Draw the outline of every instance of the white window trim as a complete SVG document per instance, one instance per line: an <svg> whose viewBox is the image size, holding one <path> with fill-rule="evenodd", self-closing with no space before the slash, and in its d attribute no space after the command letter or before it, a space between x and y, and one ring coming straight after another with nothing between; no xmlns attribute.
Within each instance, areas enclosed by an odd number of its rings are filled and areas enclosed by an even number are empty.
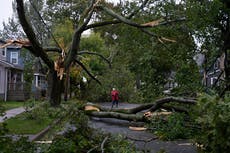
<svg viewBox="0 0 230 153"><path fill-rule="evenodd" d="M216 79L217 81L217 77L211 77L211 81L210 84L213 85L215 81Z"/></svg>
<svg viewBox="0 0 230 153"><path fill-rule="evenodd" d="M10 62L14 64L18 64L18 52L11 52L10 61ZM16 58L16 63L13 63L12 60L13 58L12 57L13 53L16 53L17 57Z"/></svg>

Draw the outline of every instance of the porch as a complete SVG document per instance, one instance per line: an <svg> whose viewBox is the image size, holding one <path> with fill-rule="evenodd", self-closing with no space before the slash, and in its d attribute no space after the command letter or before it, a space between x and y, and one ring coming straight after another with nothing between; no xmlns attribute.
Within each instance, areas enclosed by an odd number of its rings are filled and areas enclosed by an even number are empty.
<svg viewBox="0 0 230 153"><path fill-rule="evenodd" d="M26 91L26 84L22 82L18 82L16 83L8 83L7 98L8 101L24 101L30 98L30 91L27 89Z"/></svg>

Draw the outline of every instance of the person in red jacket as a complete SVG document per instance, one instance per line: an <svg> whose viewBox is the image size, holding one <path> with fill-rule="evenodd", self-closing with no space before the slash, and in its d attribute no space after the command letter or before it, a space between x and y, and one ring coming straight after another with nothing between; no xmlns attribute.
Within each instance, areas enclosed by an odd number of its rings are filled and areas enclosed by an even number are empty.
<svg viewBox="0 0 230 153"><path fill-rule="evenodd" d="M118 98L119 93L118 92L114 87L111 92L112 105L111 109L114 107L112 106L116 104L116 107L118 107L118 103L119 97Z"/></svg>

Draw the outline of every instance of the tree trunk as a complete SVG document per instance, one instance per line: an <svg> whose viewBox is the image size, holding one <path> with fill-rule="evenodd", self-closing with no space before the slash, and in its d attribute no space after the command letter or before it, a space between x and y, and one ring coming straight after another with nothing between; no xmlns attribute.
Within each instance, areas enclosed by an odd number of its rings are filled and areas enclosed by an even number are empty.
<svg viewBox="0 0 230 153"><path fill-rule="evenodd" d="M100 112L94 111L85 112L88 114L88 115L101 118L113 118L125 120L130 121L134 121L139 122L137 121L146 122L149 120L142 114L127 114L115 112Z"/></svg>
<svg viewBox="0 0 230 153"><path fill-rule="evenodd" d="M51 106L55 107L60 105L61 101L62 85L62 80L60 80L57 76L57 72L55 71L51 71L53 72L49 72L48 81L48 95L49 101Z"/></svg>
<svg viewBox="0 0 230 153"><path fill-rule="evenodd" d="M68 99L69 83L69 72L70 74L69 68L66 72L65 86L64 97L64 101L67 101ZM71 93L70 92L70 94L71 94Z"/></svg>

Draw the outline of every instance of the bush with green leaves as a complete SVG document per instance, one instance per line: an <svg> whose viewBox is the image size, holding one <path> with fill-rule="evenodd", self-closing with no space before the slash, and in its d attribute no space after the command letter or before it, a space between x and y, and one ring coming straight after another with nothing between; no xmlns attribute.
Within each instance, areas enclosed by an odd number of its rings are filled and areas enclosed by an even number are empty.
<svg viewBox="0 0 230 153"><path fill-rule="evenodd" d="M194 129L190 128L191 127L186 126L187 122L186 119L187 115L182 113L174 113L167 117L160 116L160 115L155 117L151 120L151 124L149 126L154 129L155 134L157 134L161 139L166 140L182 139L186 139L191 138L194 132L195 132Z"/></svg>
<svg viewBox="0 0 230 153"><path fill-rule="evenodd" d="M77 149L77 148L74 142L71 140L64 137L59 137L55 139L52 144L49 148L48 153L75 153Z"/></svg>
<svg viewBox="0 0 230 153"><path fill-rule="evenodd" d="M227 94L224 99L220 98L219 96L213 95L203 95L200 97L196 106L194 109L194 116L195 118L197 123L201 125L201 130L199 134L197 135L196 140L197 143L202 145L204 149L204 152L215 153L228 153L230 149L230 98L230 94Z"/></svg>
<svg viewBox="0 0 230 153"><path fill-rule="evenodd" d="M36 153L36 149L34 144L31 141L30 143L26 137L23 137L17 140L13 140L9 137L2 137L0 140L0 153Z"/></svg>

